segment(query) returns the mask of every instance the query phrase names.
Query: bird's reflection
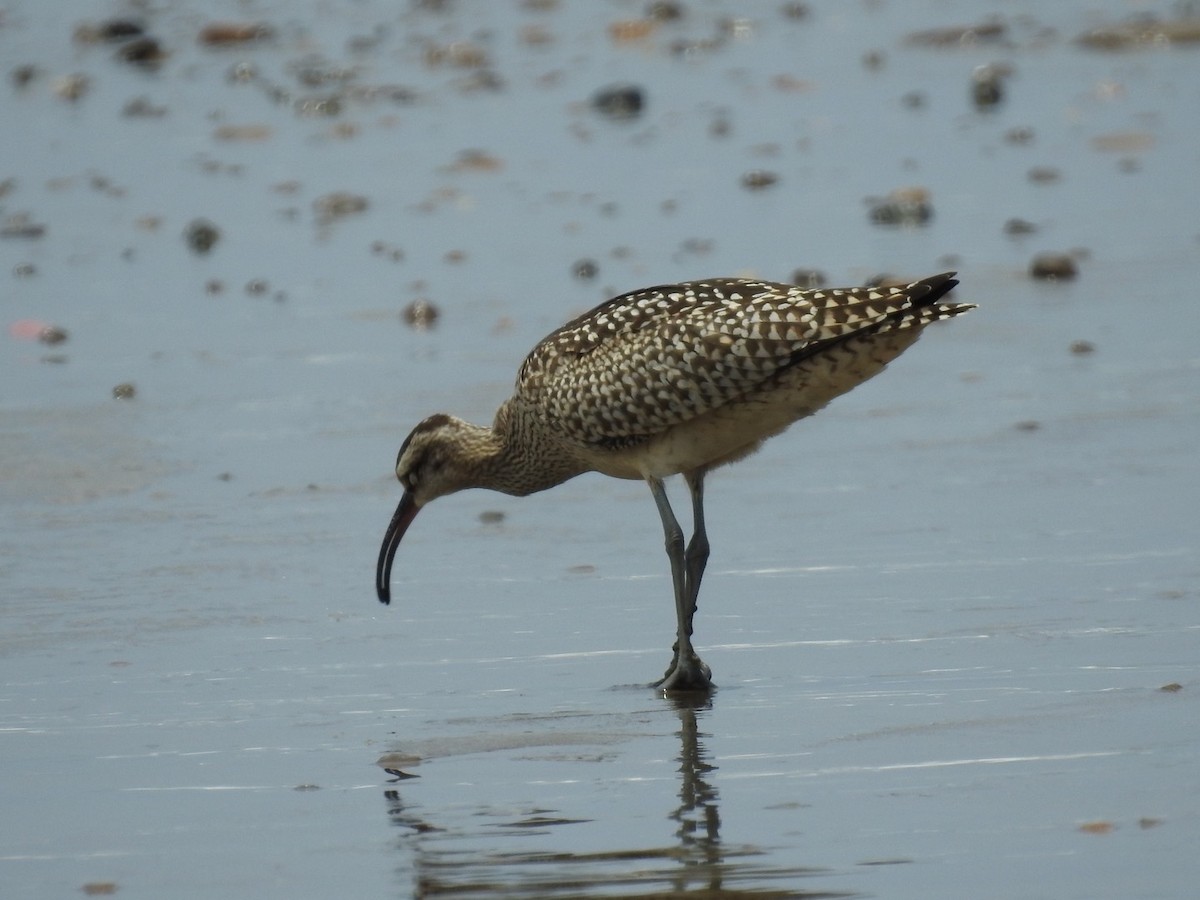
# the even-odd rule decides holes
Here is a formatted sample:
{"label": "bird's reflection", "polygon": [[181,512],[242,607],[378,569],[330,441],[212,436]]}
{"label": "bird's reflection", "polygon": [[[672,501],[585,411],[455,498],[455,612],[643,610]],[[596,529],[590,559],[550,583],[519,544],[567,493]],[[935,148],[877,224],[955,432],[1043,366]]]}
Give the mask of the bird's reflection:
{"label": "bird's reflection", "polygon": [[708,870],[717,878],[721,867],[720,822],[717,791],[707,778],[717,767],[708,762],[708,754],[701,740],[704,736],[698,728],[698,714],[711,710],[711,696],[680,694],[666,697],[679,717],[680,727],[678,734],[681,746],[678,771],[680,775],[679,805],[670,817],[679,824],[676,832],[684,858],[693,865],[700,864],[698,871]]}
{"label": "bird's reflection", "polygon": [[[569,897],[642,896],[700,896],[706,898],[826,898],[855,896],[844,892],[804,890],[789,884],[829,872],[820,868],[771,866],[767,851],[751,844],[722,845],[718,791],[713,780],[718,767],[711,762],[701,725],[711,710],[711,697],[681,695],[664,698],[665,709],[673,712],[679,721],[678,799],[666,816],[674,825],[674,844],[612,851],[479,850],[480,831],[462,827],[461,820],[437,822],[437,812],[404,801],[404,795],[414,790],[409,781],[396,781],[384,793],[389,819],[406,832],[399,846],[406,851],[405,877],[413,877],[412,896],[452,895],[461,898],[506,896]],[[505,835],[525,834],[533,839],[557,825],[578,821],[541,814],[506,823]]]}

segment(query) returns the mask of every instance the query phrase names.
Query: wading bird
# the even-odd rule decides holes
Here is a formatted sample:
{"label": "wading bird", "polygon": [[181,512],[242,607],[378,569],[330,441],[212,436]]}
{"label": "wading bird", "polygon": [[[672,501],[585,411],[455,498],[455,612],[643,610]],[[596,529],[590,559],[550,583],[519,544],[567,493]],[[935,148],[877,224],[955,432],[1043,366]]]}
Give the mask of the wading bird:
{"label": "wading bird", "polygon": [[[395,470],[404,492],[384,538],[376,570],[379,601],[389,604],[391,567],[398,545],[420,509],[434,499],[467,488],[489,488],[519,497],[545,490],[587,471],[646,481],[662,521],[673,586],[678,629],[672,662],[657,686],[666,691],[711,691],[711,672],[695,652],[691,640],[700,584],[709,555],[703,508],[704,477],[711,469],[744,458],[773,436],[879,372],[916,340],[926,325],[964,313],[974,306],[945,301],[957,281],[947,272],[902,286],[807,290],[791,285],[743,279],[715,279],[659,286],[622,294],[565,324],[538,343],[520,367],[513,396],[501,405],[490,427],[471,424],[442,413],[420,421],[400,447]],[[688,544],[669,504],[662,479],[681,473],[692,497],[693,533]]]}

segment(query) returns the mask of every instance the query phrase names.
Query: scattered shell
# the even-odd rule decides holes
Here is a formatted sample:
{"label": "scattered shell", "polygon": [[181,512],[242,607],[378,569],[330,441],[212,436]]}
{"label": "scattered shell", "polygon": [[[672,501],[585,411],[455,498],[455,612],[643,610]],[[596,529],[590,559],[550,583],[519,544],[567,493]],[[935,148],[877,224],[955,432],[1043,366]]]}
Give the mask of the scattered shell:
{"label": "scattered shell", "polygon": [[264,279],[256,278],[247,282],[244,288],[246,294],[250,296],[261,296],[266,294],[270,289],[269,283]]}
{"label": "scattered shell", "polygon": [[639,41],[650,37],[656,29],[658,23],[652,19],[620,20],[611,24],[608,29],[610,38],[614,43],[626,43]]}
{"label": "scattered shell", "polygon": [[1006,235],[1013,236],[1021,236],[1034,233],[1039,229],[1036,224],[1020,218],[1010,218],[1004,223],[1003,230]]}
{"label": "scattered shell", "polygon": [[90,896],[112,895],[116,893],[118,885],[114,882],[89,882],[82,885],[81,889],[84,894]]}
{"label": "scattered shell", "polygon": [[932,219],[933,211],[930,192],[926,188],[914,186],[894,190],[882,199],[870,198],[870,219],[874,224],[885,225],[924,225]]}
{"label": "scattered shell", "polygon": [[144,28],[139,22],[129,19],[113,19],[97,24],[89,23],[81,24],[74,29],[73,38],[78,43],[118,42],[141,36],[144,32]]}
{"label": "scattered shell", "polygon": [[479,149],[469,149],[461,152],[455,162],[447,169],[452,172],[494,172],[501,171],[504,167],[503,161],[499,158]]}
{"label": "scattered shell", "polygon": [[1006,26],[1000,21],[990,21],[974,25],[938,28],[910,33],[905,39],[907,43],[914,45],[943,48],[962,47],[969,47],[984,43],[998,43],[1007,36]]}
{"label": "scattered shell", "polygon": [[1060,170],[1054,167],[1048,166],[1034,166],[1027,173],[1028,180],[1037,184],[1048,184],[1055,183],[1061,180],[1062,174]]}
{"label": "scattered shell", "polygon": [[818,269],[798,268],[793,271],[791,278],[791,283],[806,289],[814,289],[822,287],[828,282],[825,273]]}
{"label": "scattered shell", "polygon": [[751,190],[759,190],[774,186],[779,180],[779,174],[766,170],[752,170],[743,174],[740,181],[742,186]]}
{"label": "scattered shell", "polygon": [[208,254],[220,238],[220,232],[216,225],[205,219],[194,219],[186,228],[184,232],[184,238],[190,249],[197,254]]}
{"label": "scattered shell", "polygon": [[401,315],[405,324],[417,330],[428,330],[434,328],[441,312],[431,301],[422,298],[413,301],[404,308]]}
{"label": "scattered shell", "polygon": [[273,135],[271,127],[263,124],[248,124],[244,125],[221,125],[214,131],[214,138],[220,141],[241,142],[255,142],[267,140]]}
{"label": "scattered shell", "polygon": [[43,237],[46,232],[46,225],[34,222],[30,214],[25,211],[7,216],[0,224],[0,238],[7,239],[37,239]]}
{"label": "scattered shell", "polygon": [[1070,280],[1075,278],[1079,272],[1074,258],[1070,255],[1062,253],[1042,253],[1034,257],[1030,264],[1029,273],[1032,278],[1043,280]]}
{"label": "scattered shell", "polygon": [[269,40],[274,37],[274,31],[270,26],[263,23],[216,22],[205,26],[198,35],[198,42],[208,46],[221,47]]}
{"label": "scattered shell", "polygon": [[136,395],[136,388],[134,384],[127,382],[114,386],[112,390],[112,395],[114,399],[121,400],[127,400],[134,399]]}
{"label": "scattered shell", "polygon": [[160,118],[166,115],[167,107],[153,104],[145,95],[128,100],[122,109],[122,115],[131,118]]}
{"label": "scattered shell", "polygon": [[319,222],[326,223],[351,215],[360,213],[366,210],[369,204],[367,197],[342,191],[328,194],[318,198],[312,203]]}
{"label": "scattered shell", "polygon": [[25,262],[14,265],[12,273],[15,278],[27,278],[32,277],[37,274],[37,268],[33,263]]}
{"label": "scattered shell", "polygon": [[593,96],[591,104],[596,111],[605,117],[616,120],[628,120],[636,118],[642,114],[645,104],[645,94],[642,88],[634,85],[613,85],[597,91]]}
{"label": "scattered shell", "polygon": [[432,66],[447,65],[457,68],[483,68],[489,64],[489,60],[486,50],[480,45],[467,41],[457,41],[444,45],[432,44],[426,47],[424,57],[426,64]]}
{"label": "scattered shell", "polygon": [[1155,141],[1153,134],[1143,132],[1115,132],[1095,136],[1090,140],[1093,148],[1099,151],[1126,154],[1132,154],[1145,152],[1153,148]]}
{"label": "scattered shell", "polygon": [[74,73],[54,79],[52,86],[53,91],[63,99],[73,102],[81,98],[90,88],[90,79],[86,75],[79,73]]}
{"label": "scattered shell", "polygon": [[1108,821],[1095,821],[1079,824],[1078,830],[1083,833],[1092,834],[1109,834],[1116,830],[1115,824]]}
{"label": "scattered shell", "polygon": [[1200,16],[1192,16],[1174,20],[1158,21],[1152,19],[1098,28],[1085,33],[1077,39],[1077,43],[1089,49],[1107,51],[1121,51],[1133,49],[1165,47],[1180,44],[1200,43]]}

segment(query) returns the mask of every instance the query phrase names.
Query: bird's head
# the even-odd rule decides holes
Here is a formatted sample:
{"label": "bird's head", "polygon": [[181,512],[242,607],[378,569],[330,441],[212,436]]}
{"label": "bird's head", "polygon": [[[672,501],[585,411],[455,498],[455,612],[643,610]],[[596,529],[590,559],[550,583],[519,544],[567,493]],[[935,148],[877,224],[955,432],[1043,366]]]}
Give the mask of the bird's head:
{"label": "bird's head", "polygon": [[393,560],[401,539],[421,508],[434,499],[475,485],[479,466],[476,450],[482,451],[489,429],[484,429],[444,414],[437,414],[426,419],[417,425],[401,445],[396,462],[396,476],[405,490],[384,537],[377,568],[377,591],[380,601],[387,605],[390,601],[390,574]]}

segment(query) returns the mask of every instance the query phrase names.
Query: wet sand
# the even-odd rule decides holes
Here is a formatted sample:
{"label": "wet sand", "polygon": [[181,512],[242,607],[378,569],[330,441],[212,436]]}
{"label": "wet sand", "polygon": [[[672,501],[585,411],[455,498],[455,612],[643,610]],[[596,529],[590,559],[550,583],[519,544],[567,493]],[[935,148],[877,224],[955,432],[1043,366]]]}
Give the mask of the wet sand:
{"label": "wet sand", "polygon": [[[540,3],[264,4],[216,10],[184,0],[131,16],[18,1],[3,10],[0,113],[11,126],[0,137],[0,615],[1,883],[5,896],[240,897],[410,896],[1191,897],[1200,870],[1198,537],[1198,370],[1191,287],[1197,269],[1195,35],[1173,4],[1103,13],[1086,4],[884,4],[677,4]],[[673,612],[659,524],[645,487],[589,475],[524,501],[475,491],[441,501],[422,514],[397,555],[392,607],[377,604],[371,582],[379,541],[399,492],[390,470],[403,434],[432,411],[488,421],[530,345],[564,320],[619,291],[681,279],[746,274],[785,281],[817,269],[830,286],[958,269],[971,315],[931,330],[887,372],[708,483],[710,560],[695,639],[720,688],[709,703],[675,704],[645,687],[669,662]]]}

